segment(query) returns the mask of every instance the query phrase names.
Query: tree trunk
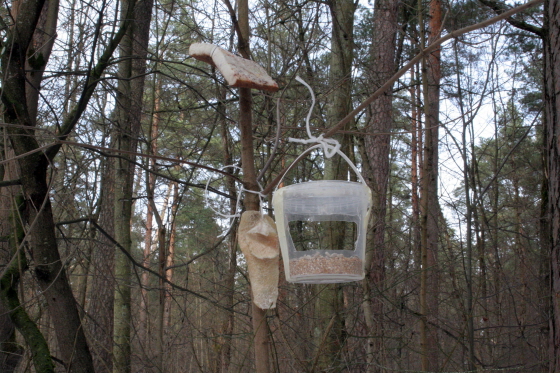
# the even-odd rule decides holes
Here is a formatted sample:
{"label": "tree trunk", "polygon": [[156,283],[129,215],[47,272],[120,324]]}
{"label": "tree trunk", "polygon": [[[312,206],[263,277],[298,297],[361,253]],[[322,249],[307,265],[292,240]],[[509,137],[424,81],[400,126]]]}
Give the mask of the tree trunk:
{"label": "tree trunk", "polygon": [[420,246],[419,191],[419,172],[422,161],[422,141],[423,135],[421,120],[420,86],[417,72],[418,68],[416,66],[412,68],[411,76],[412,74],[413,85],[410,90],[412,106],[411,115],[411,194],[412,214],[411,218],[412,234],[412,248],[416,249]]}
{"label": "tree trunk", "polygon": [[[154,193],[157,178],[153,171],[156,171],[156,163],[154,157],[146,160],[147,169],[145,177],[146,179],[146,190],[147,208],[145,223],[145,231],[143,255],[143,263],[144,267],[149,268],[153,249],[153,225],[154,216],[158,211],[154,210],[155,206],[154,201]],[[144,345],[147,350],[149,350],[149,335],[150,329],[148,289],[149,283],[149,272],[143,271],[141,277],[141,296],[139,314],[139,331],[138,335],[139,343]],[[156,75],[154,84],[153,111],[151,119],[151,126],[148,139],[148,153],[153,155],[157,154],[158,148],[158,138],[160,118],[159,112],[160,106],[160,83]]]}
{"label": "tree trunk", "polygon": [[[257,175],[255,169],[252,124],[252,102],[251,89],[247,88],[239,88],[239,123],[241,135],[241,154],[243,174],[243,182],[245,190],[255,191],[259,191],[259,187],[257,181]],[[252,313],[252,321],[254,336],[255,369],[257,373],[265,373],[270,371],[269,352],[269,346],[268,324],[266,318],[266,311],[260,308],[251,301]],[[250,57],[249,38],[250,34],[249,23],[249,8],[247,0],[240,0],[238,3],[238,17],[240,32],[238,43],[238,50],[243,57],[249,59]],[[260,202],[257,194],[246,192],[244,199],[244,205],[247,211],[258,211]]]}
{"label": "tree trunk", "polygon": [[[6,307],[9,318],[20,332],[24,339],[29,349],[36,371],[40,373],[54,373],[54,365],[47,341],[35,323],[24,309],[19,299],[17,287],[22,273],[27,267],[27,264],[24,251],[22,250],[25,233],[20,217],[23,212],[22,209],[24,205],[22,196],[17,196],[14,201],[11,215],[12,231],[9,237],[12,258],[3,270],[0,280],[0,301]],[[15,368],[6,363],[8,369]],[[2,342],[3,347],[7,345]],[[9,350],[13,350],[13,345]]]}
{"label": "tree trunk", "polygon": [[[441,75],[440,60],[440,47],[428,55],[423,67],[424,94],[425,106],[425,119],[424,166],[422,182],[421,221],[421,265],[421,295],[420,299],[422,319],[421,328],[422,350],[422,369],[428,371],[438,371],[439,367],[438,336],[437,329],[427,325],[431,323],[436,323],[438,318],[438,236],[439,232],[438,221],[440,214],[438,199],[438,154],[439,132],[439,100]],[[431,0],[429,10],[430,16],[428,45],[439,38],[441,33],[442,21],[441,0]]]}
{"label": "tree trunk", "polygon": [[[131,253],[131,230],[133,182],[134,174],[134,158],[130,155],[124,154],[115,160],[114,181],[114,221],[115,239],[122,248],[115,247],[115,280],[113,326],[113,373],[126,373],[131,371],[131,363],[130,359],[131,351],[131,264],[123,250]],[[130,86],[132,74],[132,27],[123,39],[121,46],[121,56],[124,60],[119,67],[119,85],[117,95],[117,122],[113,141],[117,149],[125,151],[135,151],[140,122],[138,117],[134,117],[132,105],[132,90]],[[132,4],[123,2],[123,16],[127,12],[126,7]]]}
{"label": "tree trunk", "polygon": [[[27,76],[25,69],[27,58],[28,48],[32,47],[32,41],[45,1],[21,2],[13,15],[17,26],[7,31],[6,47],[2,54],[2,101],[5,107],[4,118],[5,122],[19,125],[22,127],[8,127],[8,135],[16,156],[31,152],[32,154],[18,159],[18,163],[24,196],[25,209],[24,220],[30,226],[26,238],[29,243],[29,249],[35,262],[35,272],[37,280],[47,302],[56,333],[61,359],[69,372],[93,372],[92,361],[75,301],[58,249],[55,232],[55,226],[50,199],[47,173],[50,161],[44,153],[34,151],[40,147],[34,135],[33,127],[36,119],[32,117],[30,111],[36,103],[28,104],[26,92]],[[38,71],[44,68],[49,56],[45,54],[41,61],[32,61],[33,68]]]}
{"label": "tree trunk", "polygon": [[[13,239],[16,235],[16,228],[13,223],[14,212],[17,208],[15,201],[18,195],[19,185],[0,187],[0,223],[0,238],[0,265],[2,269],[2,277],[9,276],[4,269],[8,266],[18,248],[13,246],[15,244],[19,246],[18,240]],[[0,372],[13,373],[22,358],[23,350],[16,341],[16,327],[10,316],[11,308],[8,301],[4,300],[0,296]],[[17,165],[15,161],[12,161],[0,166],[0,181],[7,181],[18,180]],[[0,143],[0,160],[6,160],[13,157],[13,153],[9,148],[5,149]],[[17,288],[17,282],[12,280],[8,287],[12,289]],[[9,290],[1,288],[0,292],[4,293]],[[14,296],[17,297],[17,292],[15,292]],[[23,307],[20,311],[24,312]],[[18,264],[19,261],[14,261]]]}
{"label": "tree trunk", "polygon": [[[170,283],[173,279],[173,274],[174,272],[173,267],[175,262],[176,240],[176,228],[177,230],[176,222],[176,218],[181,198],[179,191],[179,186],[177,182],[170,182],[170,188],[172,188],[173,194],[170,215],[171,225],[170,223],[169,241],[167,250],[166,261],[164,271],[165,277]],[[170,325],[172,313],[172,293],[171,295],[172,288],[168,282],[164,283],[165,291],[163,326],[164,338],[168,334],[168,330]]]}
{"label": "tree trunk", "polygon": [[[368,110],[370,135],[365,138],[366,151],[370,174],[365,176],[371,189],[373,200],[369,236],[372,242],[367,246],[373,248],[366,253],[367,284],[364,288],[365,302],[369,303],[367,308],[371,314],[366,319],[369,337],[367,346],[368,362],[377,364],[368,366],[368,371],[379,371],[378,365],[384,364],[383,351],[383,304],[379,292],[383,292],[385,277],[385,224],[387,205],[387,190],[389,175],[390,132],[393,124],[393,115],[392,94],[386,93],[371,104]],[[375,2],[374,15],[373,36],[371,48],[371,62],[372,70],[368,72],[373,92],[384,84],[396,71],[395,60],[398,2],[393,0],[380,0]],[[372,289],[376,289],[376,294],[372,294]]]}
{"label": "tree trunk", "polygon": [[[115,146],[118,150],[135,152],[140,128],[143,105],[144,77],[152,7],[152,0],[140,0],[135,7],[133,27],[129,29],[122,43],[121,55],[124,59],[119,66],[119,84],[117,96]],[[115,259],[115,275],[116,281],[114,297],[113,365],[113,372],[118,373],[131,372],[131,264],[127,256],[122,252],[120,248],[116,248]],[[133,201],[134,160],[135,156],[123,153],[115,162],[114,221],[116,241],[129,253],[131,252],[131,224]],[[121,14],[126,17],[129,7],[134,5],[134,1],[125,2]]]}
{"label": "tree trunk", "polygon": [[36,125],[36,118],[38,113],[39,91],[46,66],[46,62],[51,54],[52,49],[56,38],[56,29],[58,17],[59,5],[59,0],[46,0],[39,19],[28,54],[33,55],[26,62],[27,79],[26,94],[30,118]]}
{"label": "tree trunk", "polygon": [[545,137],[547,154],[548,182],[548,205],[551,251],[551,293],[552,316],[550,320],[550,361],[549,372],[560,372],[560,144],[557,140],[560,136],[560,2],[556,0],[546,0],[544,10],[545,18],[544,27],[545,31],[544,40],[544,68],[545,129]]}
{"label": "tree trunk", "polygon": [[[60,355],[68,370],[72,372],[93,372],[93,365],[74,297],[58,251],[55,232],[55,227],[50,199],[48,195],[49,187],[47,183],[47,177],[48,161],[42,153],[35,153],[31,156],[18,159],[26,201],[25,217],[30,227],[27,237],[35,263],[35,275],[47,301],[51,318],[55,327]],[[33,137],[22,137],[18,134],[13,134],[12,142],[17,154],[22,154],[40,147]],[[10,118],[11,123],[16,118]]]}
{"label": "tree trunk", "polygon": [[[230,369],[233,332],[235,324],[235,315],[233,311],[234,299],[235,293],[234,289],[235,285],[235,275],[237,271],[237,223],[229,234],[228,244],[229,266],[224,283],[224,287],[227,293],[224,305],[228,310],[222,323],[223,336],[224,336],[222,345],[220,349],[220,373],[228,373]],[[226,98],[226,92],[223,88],[218,88],[218,94],[219,100],[217,108],[221,130],[221,137],[222,143],[224,164],[229,165],[233,164],[230,148],[230,138],[227,126],[227,119],[224,102]],[[230,202],[230,215],[236,214],[236,194],[235,181],[230,177],[225,180],[227,190],[229,195],[235,197]],[[227,170],[233,173],[232,169]]]}
{"label": "tree trunk", "polygon": [[[90,300],[86,312],[96,321],[88,323],[88,329],[92,350],[94,365],[96,373],[108,373],[112,371],[112,358],[111,349],[106,347],[112,345],[113,320],[114,270],[114,261],[115,251],[113,243],[106,237],[98,232],[97,236],[98,242],[92,254],[92,267],[94,268],[89,295]],[[110,237],[114,237],[114,175],[113,170],[115,158],[106,158],[101,161],[102,168],[101,175],[100,210],[98,220],[99,225]]]}
{"label": "tree trunk", "polygon": [[[330,9],[333,26],[331,36],[331,55],[329,77],[329,82],[333,92],[328,101],[327,119],[329,127],[336,124],[351,111],[351,99],[352,81],[351,76],[353,61],[354,39],[353,35],[354,15],[356,7],[352,0],[337,0],[331,2]],[[346,338],[343,296],[342,287],[337,284],[330,284],[318,295],[315,304],[315,316],[318,321],[314,333],[316,350],[313,367],[321,371],[332,368],[337,372]],[[347,230],[344,222],[324,222],[326,233],[322,243],[325,248],[331,249],[344,249],[345,236],[354,234]],[[348,164],[338,154],[329,159],[325,159],[324,180],[348,180]],[[351,144],[351,136],[347,135],[334,136],[341,144],[341,150],[348,155]],[[349,123],[346,128],[350,127]]]}

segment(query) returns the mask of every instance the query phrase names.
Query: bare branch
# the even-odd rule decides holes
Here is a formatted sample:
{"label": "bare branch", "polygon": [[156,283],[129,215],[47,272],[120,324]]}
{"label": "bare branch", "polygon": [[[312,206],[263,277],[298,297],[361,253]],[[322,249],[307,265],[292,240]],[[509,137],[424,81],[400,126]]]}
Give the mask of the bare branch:
{"label": "bare branch", "polygon": [[[82,94],[80,98],[68,116],[64,121],[58,135],[58,139],[65,140],[74,128],[86,108],[89,101],[94,92],[97,85],[101,80],[102,75],[107,67],[110,65],[110,60],[132,22],[135,2],[133,2],[129,7],[127,15],[121,24],[120,28],[110,41],[107,48],[99,59],[96,65],[90,71],[87,77]],[[52,161],[62,145],[59,143],[48,149],[46,152],[47,157]]]}
{"label": "bare branch", "polygon": [[[530,32],[542,38],[544,36],[544,32],[542,28],[532,25],[520,19],[509,17],[505,19],[513,26],[522,30]],[[503,3],[499,1],[493,0],[478,0],[483,4],[489,7],[496,12],[499,16],[510,9]]]}

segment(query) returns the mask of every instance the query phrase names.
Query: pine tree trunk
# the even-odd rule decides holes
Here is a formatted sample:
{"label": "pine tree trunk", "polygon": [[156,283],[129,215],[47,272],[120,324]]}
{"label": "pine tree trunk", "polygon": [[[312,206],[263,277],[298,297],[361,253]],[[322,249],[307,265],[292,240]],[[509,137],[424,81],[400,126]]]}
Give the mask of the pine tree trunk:
{"label": "pine tree trunk", "polygon": [[416,248],[420,246],[419,207],[419,172],[422,161],[421,153],[423,136],[420,111],[420,89],[417,71],[417,67],[412,68],[413,85],[410,90],[412,106],[411,117],[411,193],[412,215],[411,219],[412,233],[412,248]]}
{"label": "pine tree trunk", "polygon": [[[106,237],[98,232],[97,237],[98,242],[91,256],[93,270],[91,285],[88,295],[90,300],[86,312],[96,321],[88,323],[88,331],[91,338],[91,342],[95,373],[108,373],[112,371],[112,360],[111,349],[106,347],[112,345],[114,280],[113,278],[115,249],[113,243]],[[106,158],[101,160],[101,166],[100,210],[98,220],[98,224],[110,237],[114,237],[114,175],[113,170],[115,158]]]}
{"label": "pine tree trunk", "polygon": [[[235,315],[233,311],[234,299],[235,293],[234,289],[235,283],[235,275],[237,271],[237,224],[232,230],[229,236],[228,242],[229,266],[224,283],[224,287],[227,292],[224,306],[229,310],[222,321],[223,341],[220,351],[220,373],[228,373],[230,369],[233,332],[235,324]],[[224,101],[226,97],[226,91],[223,89],[219,89],[219,100],[217,109],[219,116],[219,120],[221,127],[221,135],[224,160],[224,165],[229,165],[233,164],[230,149],[230,138],[227,125]],[[231,178],[227,178],[225,182],[228,194],[234,197],[230,202],[230,215],[236,214],[236,194],[235,181]],[[233,172],[230,168],[228,171]]]}
{"label": "pine tree trunk", "polygon": [[[428,325],[432,323],[436,323],[438,318],[438,294],[438,237],[439,233],[438,222],[440,214],[438,199],[438,153],[439,131],[439,100],[441,75],[440,60],[440,49],[438,48],[427,57],[423,70],[425,109],[425,124],[424,165],[422,184],[422,216],[421,261],[422,265],[421,286],[421,306],[422,322],[421,326],[422,344],[422,370],[437,371],[439,367],[438,336],[437,329]],[[431,0],[429,8],[430,17],[428,45],[440,37],[442,24],[441,0]]]}
{"label": "pine tree trunk", "polygon": [[[156,170],[156,163],[154,158],[147,159],[146,184],[147,209],[145,223],[145,231],[143,255],[143,267],[150,268],[150,259],[152,255],[154,215],[158,213],[154,210],[155,206],[154,201],[154,191],[156,184],[156,176],[152,171]],[[138,334],[139,342],[149,349],[149,304],[148,293],[149,273],[143,270],[141,277],[141,296],[139,314],[139,332]],[[159,114],[161,89],[160,88],[160,81],[155,78],[155,91],[153,99],[153,110],[148,141],[148,153],[153,155],[157,154],[158,148],[158,138],[160,118]]]}
{"label": "pine tree trunk", "polygon": [[[173,280],[173,274],[174,272],[173,268],[175,261],[176,235],[176,217],[180,201],[179,186],[177,182],[172,182],[170,186],[173,192],[172,202],[170,216],[171,223],[169,235],[169,242],[167,250],[166,261],[164,271],[166,280],[170,282]],[[172,296],[171,294],[172,288],[169,283],[164,283],[165,291],[164,310],[163,325],[164,337],[169,333],[168,330],[170,325],[172,308]]]}
{"label": "pine tree trunk", "polygon": [[551,251],[551,290],[552,316],[550,320],[550,359],[549,372],[560,372],[560,144],[557,140],[560,136],[560,1],[554,0],[547,0],[544,7],[545,19],[544,27],[545,31],[544,39],[545,109],[545,137],[547,154],[548,182],[548,205]]}
{"label": "pine tree trunk", "polygon": [[[369,337],[367,346],[368,362],[373,363],[368,366],[368,372],[379,371],[378,365],[384,365],[383,346],[384,312],[380,294],[374,294],[371,289],[377,289],[383,292],[385,277],[385,225],[387,206],[387,192],[390,168],[389,160],[390,146],[390,138],[388,134],[391,130],[393,125],[393,115],[392,94],[386,93],[373,102],[368,109],[368,122],[370,135],[365,140],[367,160],[371,174],[365,176],[372,191],[373,201],[370,226],[368,236],[372,241],[367,246],[371,248],[366,254],[366,268],[368,272],[365,300],[369,304],[367,308],[371,314],[366,316]],[[396,71],[395,58],[398,2],[393,0],[380,0],[375,2],[374,15],[373,36],[371,48],[371,62],[372,70],[368,72],[371,87],[374,91],[384,84]]]}

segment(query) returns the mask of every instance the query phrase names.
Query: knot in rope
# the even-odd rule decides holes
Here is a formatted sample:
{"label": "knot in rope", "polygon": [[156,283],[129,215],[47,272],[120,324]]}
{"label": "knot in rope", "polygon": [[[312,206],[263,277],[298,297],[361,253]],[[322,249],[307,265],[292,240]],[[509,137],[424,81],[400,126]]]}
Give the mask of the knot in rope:
{"label": "knot in rope", "polygon": [[339,142],[335,139],[329,138],[324,138],[322,133],[319,137],[312,136],[308,139],[287,138],[289,141],[294,142],[306,144],[313,143],[320,144],[324,152],[326,158],[330,158],[336,154],[340,150],[341,146]]}

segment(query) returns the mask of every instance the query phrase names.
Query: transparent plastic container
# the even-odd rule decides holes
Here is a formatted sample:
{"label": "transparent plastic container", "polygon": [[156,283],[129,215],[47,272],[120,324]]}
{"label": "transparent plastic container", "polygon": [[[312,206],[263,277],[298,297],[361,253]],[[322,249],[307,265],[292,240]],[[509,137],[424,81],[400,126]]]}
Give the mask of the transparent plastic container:
{"label": "transparent plastic container", "polygon": [[[372,202],[371,191],[364,183],[333,180],[327,181],[311,181],[284,187],[275,191],[272,202],[275,212],[278,234],[284,265],[286,280],[291,282],[306,283],[333,283],[358,281],[364,278],[364,263],[367,225]],[[306,225],[307,222],[346,222],[353,223],[354,229],[346,234],[354,234],[355,240],[350,247],[323,249],[320,244],[308,245],[306,249],[297,248],[289,228],[294,232],[294,225],[293,221],[299,229],[302,236],[303,225],[309,231],[313,230],[315,235],[323,233],[314,231],[315,224]],[[344,223],[334,223],[343,226],[349,226]]]}

